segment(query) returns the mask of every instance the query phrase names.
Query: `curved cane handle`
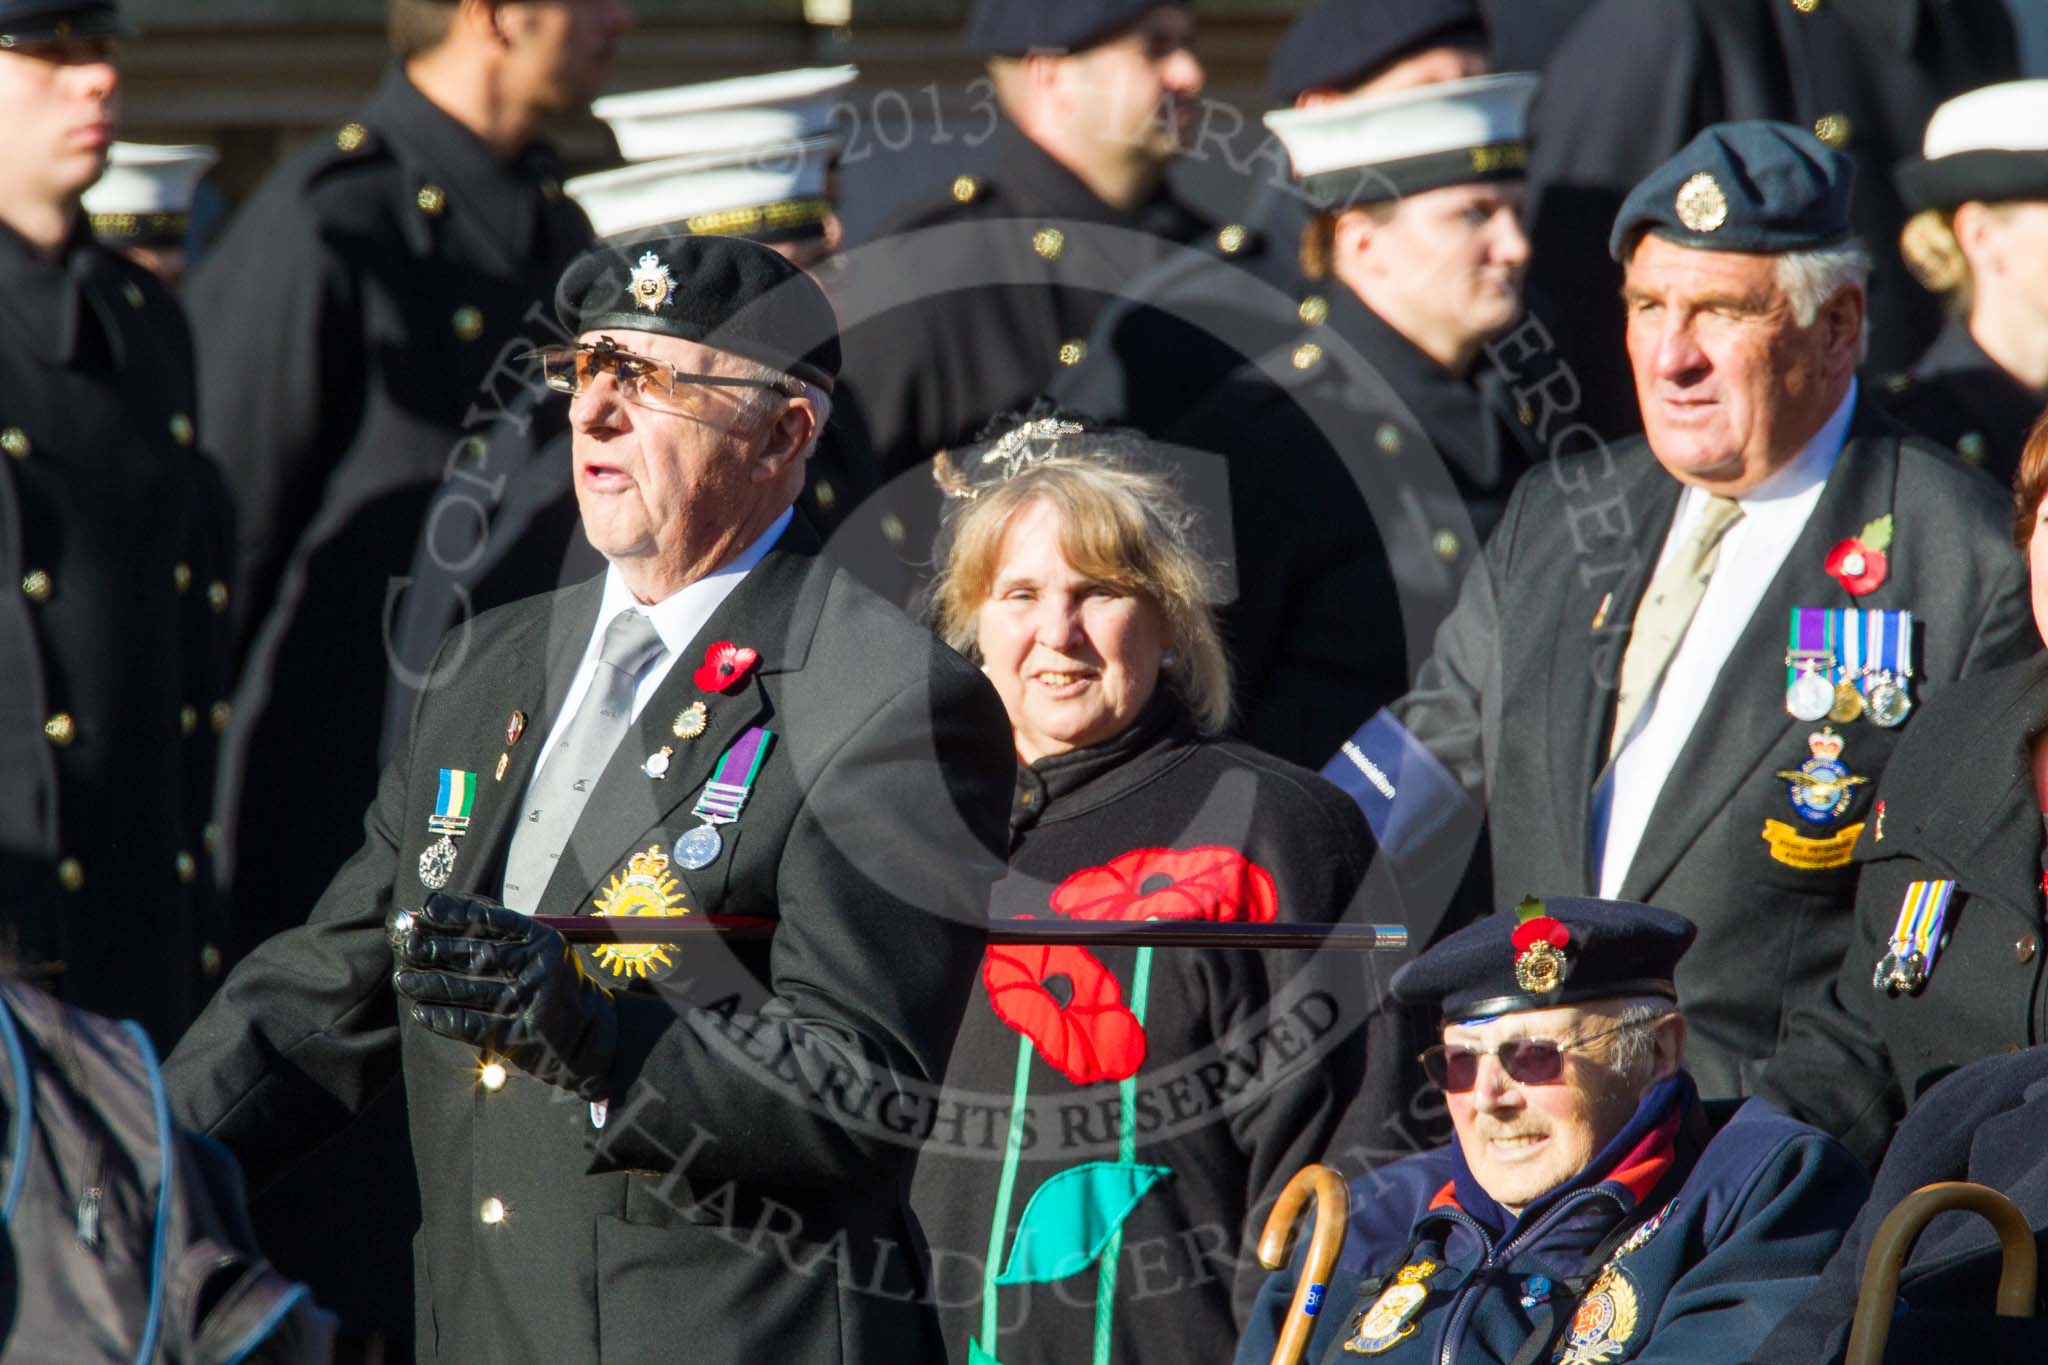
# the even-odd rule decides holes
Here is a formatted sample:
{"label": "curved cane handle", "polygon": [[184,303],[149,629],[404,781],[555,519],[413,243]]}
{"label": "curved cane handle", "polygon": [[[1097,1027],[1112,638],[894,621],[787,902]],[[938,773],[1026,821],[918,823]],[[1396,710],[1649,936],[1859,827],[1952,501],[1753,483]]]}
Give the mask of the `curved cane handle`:
{"label": "curved cane handle", "polygon": [[1940,1182],[1923,1187],[1904,1198],[1878,1225],[1867,1257],[1844,1365],[1880,1365],[1888,1336],[1901,1271],[1916,1239],[1935,1216],[1948,1211],[1976,1212],[1992,1224],[2001,1244],[2002,1262],[1995,1303],[1998,1316],[2025,1318],[2033,1317],[2038,1277],[2037,1248],[2026,1217],[2012,1200],[1994,1189],[1968,1182]]}
{"label": "curved cane handle", "polygon": [[1339,1172],[1325,1165],[1311,1164],[1299,1169],[1286,1185],[1264,1225],[1258,1248],[1260,1264],[1273,1271],[1286,1265],[1296,1223],[1312,1191],[1315,1197],[1315,1213],[1308,1251],[1272,1360],[1273,1365],[1298,1365],[1309,1341],[1326,1287],[1342,1249],[1349,1213],[1348,1186]]}

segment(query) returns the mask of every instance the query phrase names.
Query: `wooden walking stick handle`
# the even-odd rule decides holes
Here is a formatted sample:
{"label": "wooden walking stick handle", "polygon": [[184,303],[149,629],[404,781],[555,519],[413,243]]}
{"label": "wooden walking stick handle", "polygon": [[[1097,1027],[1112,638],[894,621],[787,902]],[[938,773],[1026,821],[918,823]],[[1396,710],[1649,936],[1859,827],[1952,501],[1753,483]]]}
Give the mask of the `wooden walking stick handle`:
{"label": "wooden walking stick handle", "polygon": [[1972,1211],[1989,1220],[1997,1234],[2003,1253],[1995,1303],[1997,1316],[2024,1318],[2033,1317],[2038,1275],[2037,1248],[2025,1215],[2006,1195],[1982,1185],[1966,1182],[1940,1182],[1925,1186],[1902,1199],[1878,1226],[1867,1257],[1844,1365],[1881,1365],[1894,1308],[1901,1271],[1916,1239],[1933,1218],[1947,1211]]}
{"label": "wooden walking stick handle", "polygon": [[1315,1197],[1315,1212],[1308,1250],[1272,1359],[1272,1365],[1299,1365],[1310,1339],[1328,1283],[1342,1248],[1348,1222],[1349,1202],[1348,1187],[1341,1174],[1327,1165],[1311,1164],[1300,1168],[1286,1185],[1264,1225],[1258,1248],[1260,1263],[1271,1271],[1286,1266],[1296,1224],[1312,1191]]}

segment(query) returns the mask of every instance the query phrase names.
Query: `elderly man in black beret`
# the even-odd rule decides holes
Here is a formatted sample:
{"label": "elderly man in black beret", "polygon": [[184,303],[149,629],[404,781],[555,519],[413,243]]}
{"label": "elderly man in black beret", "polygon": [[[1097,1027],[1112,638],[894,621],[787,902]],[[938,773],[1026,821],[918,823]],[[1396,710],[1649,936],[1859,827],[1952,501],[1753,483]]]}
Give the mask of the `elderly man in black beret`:
{"label": "elderly man in black beret", "polygon": [[[1456,1135],[1453,1144],[1387,1165],[1355,1182],[1345,1245],[1321,1300],[1307,1358],[1338,1363],[1360,1354],[1403,1362],[1739,1361],[1810,1287],[1868,1190],[1865,1172],[1834,1140],[1761,1102],[1703,1104],[1683,1062],[1687,1032],[1672,977],[1696,930],[1685,918],[1650,906],[1609,900],[1530,900],[1449,936],[1394,976],[1393,997],[1442,1018],[1442,1041],[1422,1054],[1426,1069],[1445,1094]],[[1236,1358],[1245,1365],[1264,1365],[1292,1307],[1299,1265],[1271,1277]]]}
{"label": "elderly man in black beret", "polygon": [[[940,1072],[975,966],[1014,774],[1006,719],[993,691],[968,665],[819,556],[815,535],[792,511],[839,367],[836,319],[813,280],[767,247],[737,238],[691,237],[594,248],[569,267],[557,300],[566,341],[541,356],[548,383],[570,395],[575,488],[587,535],[609,563],[599,578],[488,613],[448,637],[365,822],[365,841],[300,927],[271,940],[238,968],[169,1064],[174,1097],[188,1121],[226,1143],[259,1180],[299,1157],[403,1073],[420,1185],[418,1344],[423,1357],[453,1360],[641,1360],[678,1349],[701,1361],[924,1359],[933,1328],[898,1187],[907,1151],[873,1116]],[[768,946],[706,936],[682,947],[624,941],[574,948],[542,917],[741,915],[773,926]]]}
{"label": "elderly man in black beret", "polygon": [[[1485,802],[1496,886],[1652,900],[1697,924],[1700,944],[1679,969],[1697,1079],[1710,1098],[1748,1094],[1789,1010],[1833,979],[1853,928],[1854,844],[1879,813],[1870,793],[1922,698],[2033,650],[2022,564],[2010,549],[2007,499],[1986,478],[1906,433],[1858,393],[1868,256],[1850,239],[1851,159],[1790,124],[1747,122],[1712,126],[1634,189],[1612,226],[1608,250],[1624,267],[1628,349],[1646,436],[1550,462],[1522,479],[1408,694],[1365,726],[1325,770],[1364,801],[1386,848],[1427,866],[1432,840],[1396,831],[1426,829],[1446,788]],[[1564,369],[1523,393],[1546,440],[1572,442],[1567,404],[1573,375]],[[1532,322],[1493,343],[1513,356],[1541,343]]]}

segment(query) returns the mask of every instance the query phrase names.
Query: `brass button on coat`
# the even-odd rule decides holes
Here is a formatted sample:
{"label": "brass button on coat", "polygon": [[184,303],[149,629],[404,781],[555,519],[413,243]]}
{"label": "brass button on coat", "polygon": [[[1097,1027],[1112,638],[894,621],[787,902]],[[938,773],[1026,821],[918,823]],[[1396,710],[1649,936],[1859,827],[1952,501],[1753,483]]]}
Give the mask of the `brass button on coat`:
{"label": "brass button on coat", "polygon": [[179,883],[191,884],[197,877],[197,864],[195,858],[189,852],[181,850],[174,857],[174,872]]}
{"label": "brass button on coat", "polygon": [[0,430],[0,450],[17,459],[24,459],[31,453],[32,445],[26,433],[20,427],[10,427]]}
{"label": "brass button on coat", "polygon": [[76,736],[76,726],[73,718],[69,713],[60,712],[54,714],[47,719],[43,728],[46,736],[55,746],[64,747],[72,743]]}
{"label": "brass button on coat", "polygon": [[39,604],[47,601],[53,592],[53,582],[49,574],[45,571],[38,569],[25,574],[21,582],[21,589],[24,595],[30,602]]}
{"label": "brass button on coat", "polygon": [[69,892],[77,892],[84,884],[84,871],[78,859],[66,857],[59,862],[56,869],[59,882],[63,889]]}
{"label": "brass button on coat", "polygon": [[488,1226],[495,1226],[502,1223],[506,1216],[506,1209],[501,1199],[494,1196],[482,1200],[479,1216],[482,1223]]}
{"label": "brass button on coat", "polygon": [[2014,943],[2014,955],[2017,962],[2023,965],[2032,962],[2038,952],[2038,941],[2036,935],[2030,932],[2021,935]]}

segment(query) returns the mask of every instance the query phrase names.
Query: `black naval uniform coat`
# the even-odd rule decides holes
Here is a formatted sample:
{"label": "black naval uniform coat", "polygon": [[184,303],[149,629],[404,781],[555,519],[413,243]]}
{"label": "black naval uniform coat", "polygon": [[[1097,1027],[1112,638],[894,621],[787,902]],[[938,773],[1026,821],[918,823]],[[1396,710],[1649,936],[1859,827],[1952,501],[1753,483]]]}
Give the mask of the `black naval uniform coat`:
{"label": "black naval uniform coat", "polygon": [[1940,102],[1963,91],[2017,76],[2016,43],[2004,0],[1667,0],[1598,0],[1573,25],[1550,57],[1530,112],[1529,221],[1532,249],[1528,302],[1556,338],[1584,388],[1578,415],[1610,440],[1642,428],[1622,342],[1621,267],[1607,258],[1608,234],[1626,193],[1704,127],[1722,120],[1777,119],[1810,129],[1858,160],[1852,226],[1875,260],[1868,305],[1874,363],[1882,374],[1909,365],[1939,329],[1939,308],[1907,272],[1895,247],[1907,213],[1887,172],[1898,160],[1919,150],[1927,119]]}
{"label": "black naval uniform coat", "polygon": [[[269,942],[239,965],[167,1066],[174,1101],[186,1122],[225,1143],[262,1182],[403,1074],[424,1218],[414,1245],[419,1355],[439,1361],[642,1361],[680,1352],[702,1361],[919,1360],[938,1350],[900,1192],[910,1148],[874,1116],[886,1097],[939,1076],[976,966],[1014,768],[1002,706],[974,670],[822,558],[798,522],[716,610],[611,759],[536,908],[543,915],[589,914],[600,897],[679,898],[688,913],[763,916],[778,922],[770,945],[693,944],[647,980],[590,966],[616,988],[620,1038],[601,1127],[590,1106],[514,1070],[496,1090],[474,1052],[406,1022],[394,996],[385,915],[424,897],[418,870],[442,767],[472,771],[481,786],[448,890],[494,895],[528,781],[597,616],[601,579],[499,610],[449,637],[446,683],[422,693],[411,732],[364,820],[365,840],[302,926]],[[751,724],[775,731],[751,798],[715,863],[698,872],[665,862],[720,754]],[[751,645],[760,662],[730,694],[703,696],[692,677],[701,649],[720,639]],[[671,722],[694,700],[707,701],[709,728],[695,741],[674,736]],[[665,779],[645,775],[645,757],[666,746],[674,756]],[[513,713],[526,718],[520,742],[506,741]]]}
{"label": "black naval uniform coat", "polygon": [[[1213,1358],[1237,1337],[1260,1282],[1255,1247],[1266,1210],[1299,1165],[1330,1158],[1348,1107],[1364,1088],[1397,1109],[1407,1057],[1384,1032],[1394,1021],[1377,1010],[1389,968],[1377,955],[1135,948],[1047,949],[991,945],[958,1032],[940,1105],[920,1118],[912,1205],[932,1246],[949,1359],[967,1365],[970,1341],[1004,1365],[1091,1360],[1180,1362]],[[1328,782],[1236,742],[1198,737],[1183,707],[1162,689],[1129,729],[1109,741],[1019,767],[1010,817],[1010,871],[992,896],[993,917],[1332,922],[1344,917],[1365,880],[1373,842],[1359,808]],[[1114,1186],[1100,1207],[1117,1240],[1085,1260],[1086,1242],[1046,1254],[1065,1227],[1048,1215],[1061,1185],[1110,1168],[1151,1178]],[[1001,1199],[1010,1101],[1022,1068],[1028,1108],[1008,1204]],[[1030,1272],[995,1287],[995,1339],[982,1333],[993,1218],[1005,1214],[995,1266]],[[1399,920],[1396,908],[1375,900],[1369,917]],[[1066,1012],[1029,1012],[1064,994]],[[1106,1358],[1092,1350],[1099,1329],[1109,1336]],[[1103,1263],[1115,1266],[1105,1312]]]}
{"label": "black naval uniform coat", "polygon": [[0,932],[21,976],[47,984],[68,1004],[141,1022],[166,1047],[195,1015],[220,964],[222,934],[204,825],[227,683],[231,512],[217,472],[195,444],[193,356],[182,310],[151,274],[93,242],[82,220],[57,260],[45,260],[14,232],[0,229],[0,582],[0,898]]}
{"label": "black naval uniform coat", "polygon": [[[1060,371],[1080,358],[1099,315],[1140,270],[1213,229],[1165,187],[1135,211],[1115,210],[1007,120],[1000,120],[985,149],[986,168],[957,176],[944,200],[912,211],[886,226],[878,240],[902,237],[907,256],[857,266],[850,290],[835,293],[850,334],[843,379],[862,397],[880,477],[886,480],[968,440],[996,413],[1022,410]],[[1141,235],[1092,240],[1095,227]],[[909,297],[916,288],[940,291]]]}
{"label": "black naval uniform coat", "polygon": [[[2032,775],[2031,740],[2048,727],[2048,653],[1961,681],[1928,707],[1901,744],[1856,851],[1860,868],[1853,935],[1830,990],[1793,1014],[1777,1056],[1765,1068],[1757,1089],[1789,1112],[1836,1133],[1874,1167],[1902,1114],[1942,1077],[1978,1058],[2048,1042],[2048,978],[2044,978],[2043,826]],[[1922,989],[1909,993],[1872,985],[1912,884],[1943,879],[1956,883],[1946,913],[1946,940]]]}
{"label": "black naval uniform coat", "polygon": [[258,189],[190,280],[205,415],[241,505],[238,619],[246,652],[222,805],[244,948],[291,924],[265,913],[310,904],[353,847],[357,817],[375,789],[377,744],[386,679],[385,621],[412,558],[430,493],[454,471],[531,376],[515,357],[558,338],[550,304],[560,271],[590,239],[588,220],[560,191],[551,151],[538,144],[507,165],[394,69],[352,123],[288,158]]}
{"label": "black naval uniform coat", "polygon": [[[2048,1125],[2048,1048],[2033,1047],[2013,1055],[1992,1056],[1962,1068],[1929,1090],[1909,1114],[1875,1179],[1869,1198],[1808,1298],[1784,1318],[1748,1360],[1756,1365],[1831,1365],[1842,1360],[1875,1230],[1905,1196],[1931,1183],[1973,1181],[2008,1195],[2017,1204],[2038,1246],[2048,1242],[2048,1159],[2041,1136]],[[1884,1360],[1899,1365],[1919,1361],[2021,1362],[2048,1358],[2048,1314],[2038,1296],[2032,1318],[2006,1318],[1992,1315],[2003,1259],[1991,1225],[1980,1217],[1949,1212],[1928,1225],[1903,1264]]]}
{"label": "black naval uniform coat", "polygon": [[[1506,382],[1481,359],[1472,376],[1454,376],[1341,286],[1332,282],[1318,295],[1314,324],[1292,317],[1278,344],[1213,382],[1183,384],[1176,360],[1189,349],[1170,340],[1189,330],[1167,314],[1133,318],[1113,381],[1125,408],[1116,414],[1178,449],[1214,452],[1225,458],[1228,508],[1204,509],[1234,567],[1235,598],[1220,612],[1239,696],[1234,733],[1260,748],[1303,766],[1320,767],[1347,737],[1353,717],[1401,696],[1519,477],[1534,459],[1533,438],[1510,411]],[[1222,307],[1251,296],[1240,282],[1219,278],[1207,296]],[[1136,344],[1138,330],[1155,332],[1157,344]]]}
{"label": "black naval uniform coat", "polygon": [[[1912,696],[1924,704],[1961,677],[2029,655],[2040,646],[2029,619],[2023,566],[2011,546],[2004,498],[1985,478],[1903,431],[1859,399],[1845,445],[1807,522],[1732,650],[1716,684],[1716,708],[1698,717],[1653,810],[1618,894],[1688,915],[1700,937],[1678,969],[1677,985],[1689,1025],[1688,1067],[1711,1098],[1748,1093],[1760,1064],[1777,1049],[1784,1014],[1833,978],[1852,934],[1856,873],[1846,840],[1870,815],[1870,785],[1862,785],[1832,824],[1801,827],[1812,841],[1775,856],[1765,822],[1796,824],[1783,777],[1810,756],[1806,737],[1822,728],[1787,714],[1785,644],[1793,607],[1912,609],[1917,637]],[[1487,810],[1498,896],[1593,894],[1592,797],[1605,759],[1626,638],[1682,491],[1638,437],[1604,456],[1569,457],[1525,476],[1410,692],[1392,712]],[[1884,514],[1896,518],[1887,581],[1866,596],[1852,597],[1822,568],[1830,548]],[[1888,730],[1865,719],[1840,726],[1847,768],[1875,781],[1920,717]]]}
{"label": "black naval uniform coat", "polygon": [[2048,394],[2032,392],[1983,351],[1962,319],[1950,318],[1933,344],[1910,369],[1885,378],[1880,386],[1882,402],[1903,424],[1952,450],[2005,485],[2012,484],[2029,429],[2048,407]]}

